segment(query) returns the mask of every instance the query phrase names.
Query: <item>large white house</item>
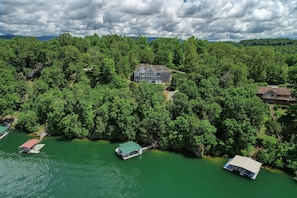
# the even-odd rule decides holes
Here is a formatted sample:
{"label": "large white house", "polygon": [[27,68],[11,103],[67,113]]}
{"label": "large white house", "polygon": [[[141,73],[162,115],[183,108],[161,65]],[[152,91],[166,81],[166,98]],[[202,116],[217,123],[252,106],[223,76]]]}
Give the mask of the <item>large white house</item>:
{"label": "large white house", "polygon": [[169,68],[164,65],[156,65],[144,64],[140,64],[135,67],[134,74],[134,81],[137,82],[146,80],[147,81],[151,83],[170,83],[171,81],[171,72]]}

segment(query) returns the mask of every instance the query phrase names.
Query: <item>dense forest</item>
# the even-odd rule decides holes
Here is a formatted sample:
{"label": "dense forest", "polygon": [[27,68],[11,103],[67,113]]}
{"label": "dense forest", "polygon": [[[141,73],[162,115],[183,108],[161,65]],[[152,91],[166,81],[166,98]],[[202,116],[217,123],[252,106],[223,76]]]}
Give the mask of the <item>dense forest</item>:
{"label": "dense forest", "polygon": [[[238,43],[226,42],[210,42],[191,37],[184,41],[174,38],[158,38],[149,42],[146,37],[140,36],[136,38],[114,35],[100,37],[96,34],[82,38],[75,37],[68,34],[63,34],[48,41],[39,41],[35,38],[18,37],[8,40],[1,39],[0,54],[1,81],[0,86],[0,118],[14,117],[15,121],[13,126],[17,130],[31,133],[43,127],[51,135],[62,135],[72,138],[76,137],[80,138],[118,140],[135,140],[143,144],[157,140],[160,149],[194,152],[197,156],[210,155],[230,155],[239,154],[252,157],[267,165],[288,170],[296,174],[297,168],[296,105],[287,106],[275,105],[276,119],[272,119],[268,106],[256,94],[258,85],[276,85],[287,86],[294,91],[297,84],[297,60],[296,41],[285,39],[246,40]],[[132,82],[134,67],[140,63],[164,65],[184,73],[172,72],[172,83],[167,85]],[[172,99],[167,99],[168,90],[177,90]]]}

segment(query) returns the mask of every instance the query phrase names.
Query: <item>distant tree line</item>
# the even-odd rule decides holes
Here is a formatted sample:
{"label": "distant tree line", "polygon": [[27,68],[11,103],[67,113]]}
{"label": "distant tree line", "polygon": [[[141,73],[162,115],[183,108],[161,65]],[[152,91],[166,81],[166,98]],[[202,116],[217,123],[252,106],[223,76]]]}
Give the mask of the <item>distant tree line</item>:
{"label": "distant tree line", "polygon": [[[277,106],[278,117],[276,121],[271,118],[269,107],[256,96],[257,84],[289,84],[294,91],[297,80],[297,54],[294,47],[297,42],[290,40],[270,40],[244,41],[237,43],[210,42],[192,37],[184,41],[174,38],[159,38],[150,42],[144,37],[132,38],[116,35],[100,37],[96,34],[82,38],[74,37],[69,34],[63,34],[56,38],[43,42],[34,38],[16,37],[10,40],[0,40],[0,77],[0,117],[17,115],[16,130],[34,132],[41,126],[45,126],[47,132],[53,135],[63,135],[69,137],[116,140],[135,140],[141,143],[147,143],[157,139],[160,149],[195,152],[197,156],[210,155],[239,154],[253,157],[262,162],[280,168],[286,168],[293,172],[297,170],[297,160],[296,113],[297,109],[295,105],[287,107]],[[179,90],[173,97],[173,101],[166,99],[163,85],[155,85],[145,82],[137,83],[131,82],[134,67],[140,63],[165,65],[172,69],[183,71],[187,74],[174,73],[170,88]]]}
{"label": "distant tree line", "polygon": [[297,40],[290,39],[286,38],[280,38],[276,39],[259,39],[243,40],[239,42],[241,44],[245,46],[277,46],[277,47],[281,46],[285,46],[287,47],[289,45],[297,45]]}

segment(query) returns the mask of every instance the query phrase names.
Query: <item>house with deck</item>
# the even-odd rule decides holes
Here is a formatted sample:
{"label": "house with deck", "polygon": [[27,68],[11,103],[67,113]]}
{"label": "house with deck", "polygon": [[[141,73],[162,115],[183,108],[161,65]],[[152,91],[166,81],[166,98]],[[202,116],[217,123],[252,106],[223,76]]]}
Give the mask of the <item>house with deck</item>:
{"label": "house with deck", "polygon": [[169,68],[164,65],[158,65],[144,64],[140,64],[136,66],[134,72],[134,81],[137,82],[143,81],[147,81],[150,83],[170,83],[171,81],[171,72]]}
{"label": "house with deck", "polygon": [[225,169],[231,172],[238,172],[240,176],[245,176],[251,179],[255,180],[260,170],[262,163],[261,163],[250,158],[238,155],[235,156],[235,157],[231,159],[224,165],[224,169]]}
{"label": "house with deck", "polygon": [[259,97],[265,102],[269,104],[283,104],[287,105],[291,104],[296,103],[296,99],[293,95],[293,94],[288,88],[275,86],[269,86],[265,87],[263,86],[259,86],[256,94]]}

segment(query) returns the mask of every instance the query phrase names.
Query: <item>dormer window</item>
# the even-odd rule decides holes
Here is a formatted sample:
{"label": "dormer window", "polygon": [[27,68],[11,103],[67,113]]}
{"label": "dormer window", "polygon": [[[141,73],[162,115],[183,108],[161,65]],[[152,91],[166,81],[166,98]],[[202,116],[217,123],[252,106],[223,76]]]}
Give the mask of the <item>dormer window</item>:
{"label": "dormer window", "polygon": [[159,72],[163,72],[163,66],[160,66],[158,70]]}
{"label": "dormer window", "polygon": [[144,67],[142,65],[140,68],[140,72],[144,72]]}
{"label": "dormer window", "polygon": [[270,91],[269,93],[268,91],[268,96],[270,97],[274,97],[274,92]]}

